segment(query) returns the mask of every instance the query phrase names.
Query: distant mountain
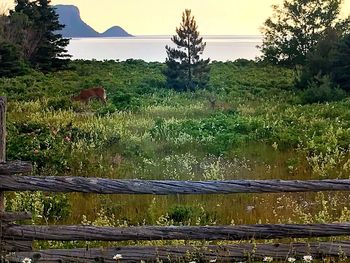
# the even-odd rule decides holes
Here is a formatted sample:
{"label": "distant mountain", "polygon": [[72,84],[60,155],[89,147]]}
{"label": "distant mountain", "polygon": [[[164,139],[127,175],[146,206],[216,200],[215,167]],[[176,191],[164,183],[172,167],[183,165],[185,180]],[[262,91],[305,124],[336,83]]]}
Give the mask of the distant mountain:
{"label": "distant mountain", "polygon": [[60,33],[65,37],[127,37],[133,35],[128,34],[125,30],[118,26],[114,26],[107,30],[102,34],[96,31],[81,19],[79,10],[76,6],[72,5],[55,5],[56,12],[59,16],[59,22],[65,26]]}
{"label": "distant mountain", "polygon": [[122,28],[118,26],[113,26],[115,27],[112,27],[104,32],[105,33],[99,34],[103,37],[113,37],[117,36],[126,37],[131,35],[129,34]]}

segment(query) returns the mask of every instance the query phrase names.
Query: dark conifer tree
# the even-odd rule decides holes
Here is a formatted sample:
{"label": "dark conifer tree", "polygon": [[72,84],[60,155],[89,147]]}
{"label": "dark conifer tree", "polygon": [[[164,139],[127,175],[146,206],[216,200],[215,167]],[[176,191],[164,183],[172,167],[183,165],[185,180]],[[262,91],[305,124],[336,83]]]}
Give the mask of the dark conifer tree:
{"label": "dark conifer tree", "polygon": [[209,80],[209,73],[210,69],[209,65],[210,59],[205,59],[207,60],[200,59],[200,55],[203,53],[206,43],[203,43],[203,38],[199,36],[195,19],[191,14],[191,10],[185,10],[182,16],[182,21],[180,25],[176,30],[177,35],[174,35],[171,39],[177,47],[177,48],[166,47],[168,57],[166,61],[167,68],[165,72],[167,79],[168,86],[177,90],[194,90],[197,88],[201,88],[205,87]]}
{"label": "dark conifer tree", "polygon": [[334,50],[332,55],[331,58],[332,67],[331,68],[331,76],[334,82],[338,85],[343,89],[349,92],[350,90],[350,34],[345,36],[344,36],[337,46]]}
{"label": "dark conifer tree", "polygon": [[50,4],[51,0],[38,0],[34,1],[24,0],[16,0],[16,5],[14,10],[10,14],[11,21],[15,21],[19,16],[25,16],[28,21],[22,29],[23,33],[18,38],[16,42],[21,47],[24,58],[29,61],[32,66],[37,69],[45,72],[58,70],[66,67],[70,57],[65,49],[69,42],[69,40],[62,37],[62,35],[56,32],[62,29],[64,25],[59,24],[58,16],[53,8]]}
{"label": "dark conifer tree", "polygon": [[36,51],[31,58],[30,61],[32,65],[43,71],[53,71],[61,69],[66,68],[70,57],[67,53],[66,47],[69,43],[69,39],[63,38],[61,34],[56,32],[60,30],[65,26],[59,23],[58,16],[53,8],[50,4],[51,0],[37,0],[36,5],[35,28],[39,35],[41,40]]}
{"label": "dark conifer tree", "polygon": [[26,66],[19,50],[16,46],[7,42],[0,42],[0,77],[13,77],[15,76],[24,74],[26,69]]}

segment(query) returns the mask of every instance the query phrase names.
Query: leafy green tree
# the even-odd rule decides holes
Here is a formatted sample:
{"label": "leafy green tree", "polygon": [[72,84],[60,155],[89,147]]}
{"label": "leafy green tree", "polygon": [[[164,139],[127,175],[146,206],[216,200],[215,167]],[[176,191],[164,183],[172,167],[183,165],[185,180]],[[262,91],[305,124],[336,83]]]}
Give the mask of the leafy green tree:
{"label": "leafy green tree", "polygon": [[210,59],[203,60],[199,58],[205,49],[206,43],[203,43],[203,38],[199,37],[199,33],[197,29],[197,24],[194,18],[191,14],[191,10],[186,9],[182,16],[182,21],[180,25],[176,30],[177,35],[174,35],[171,39],[178,48],[172,48],[166,45],[167,56],[166,62],[167,68],[165,72],[167,80],[168,86],[177,90],[194,90],[197,88],[201,88],[205,87],[209,80],[209,73],[210,69],[209,65]]}
{"label": "leafy green tree", "polygon": [[341,32],[347,32],[349,29],[349,18],[345,20],[340,18],[340,11],[343,0],[284,0],[283,6],[275,5],[273,7],[274,15],[265,21],[262,31],[263,35],[263,43],[261,47],[262,53],[262,60],[274,64],[279,64],[294,67],[298,65],[304,65],[308,53],[314,50],[319,40],[327,29],[334,28]]}
{"label": "leafy green tree", "polygon": [[331,61],[331,65],[330,72],[333,82],[340,86],[343,90],[350,91],[350,34],[348,34],[341,39],[334,50],[330,59]]}
{"label": "leafy green tree", "polygon": [[317,83],[319,79],[324,76],[329,75],[333,66],[331,60],[332,54],[341,36],[341,33],[334,29],[327,29],[324,36],[319,40],[313,52],[307,53],[305,64],[302,68],[299,80],[297,82],[297,88],[303,89],[307,87],[310,82]]}

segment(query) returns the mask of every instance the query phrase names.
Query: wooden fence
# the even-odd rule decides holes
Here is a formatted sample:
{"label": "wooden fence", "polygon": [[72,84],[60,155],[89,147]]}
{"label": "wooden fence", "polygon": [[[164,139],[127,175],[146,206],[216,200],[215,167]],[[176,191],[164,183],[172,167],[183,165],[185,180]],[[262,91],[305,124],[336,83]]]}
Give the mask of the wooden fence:
{"label": "wooden fence", "polygon": [[[308,181],[256,180],[208,181],[155,181],[133,180],[116,180],[96,178],[74,177],[39,177],[22,175],[32,171],[32,167],[30,163],[18,161],[6,162],[6,100],[0,96],[0,245],[1,262],[21,262],[26,258],[30,258],[34,262],[117,262],[112,258],[119,253],[122,257],[116,261],[122,262],[153,262],[160,259],[164,262],[189,260],[189,255],[195,256],[200,262],[230,262],[246,260],[260,260],[265,257],[284,260],[289,257],[300,258],[306,255],[310,255],[314,258],[321,258],[326,256],[337,257],[350,255],[350,241],[290,243],[282,240],[286,238],[304,238],[338,236],[350,236],[350,223],[312,224],[280,224],[221,226],[171,226],[101,227],[82,225],[23,225],[15,222],[31,219],[31,215],[25,212],[11,213],[5,212],[4,191],[80,192],[85,193],[112,194],[148,194],[161,195],[184,194],[218,194],[251,193],[305,192],[328,191],[350,191],[350,180],[312,180]],[[36,240],[70,241],[180,240],[218,241],[223,240],[250,241],[244,243],[220,245],[185,246],[135,246],[107,248],[56,249],[33,251],[32,242]],[[264,239],[281,239],[280,243],[260,243],[256,241]]]}

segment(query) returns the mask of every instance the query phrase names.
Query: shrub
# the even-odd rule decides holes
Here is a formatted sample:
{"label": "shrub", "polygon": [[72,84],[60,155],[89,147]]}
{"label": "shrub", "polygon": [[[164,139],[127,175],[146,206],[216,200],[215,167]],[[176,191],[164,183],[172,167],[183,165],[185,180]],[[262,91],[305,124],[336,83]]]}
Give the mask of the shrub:
{"label": "shrub", "polygon": [[122,90],[118,90],[112,97],[112,102],[117,109],[120,110],[135,110],[139,109],[141,105],[141,101],[140,100],[136,95],[126,91]]}
{"label": "shrub", "polygon": [[13,77],[25,73],[26,67],[26,65],[21,57],[20,53],[17,47],[9,43],[3,42],[1,43],[0,44],[0,77]]}
{"label": "shrub", "polygon": [[30,192],[16,192],[12,194],[11,193],[7,201],[7,209],[10,211],[26,211],[32,213],[34,221],[41,222],[43,218],[43,220],[48,221],[58,221],[66,218],[70,215],[70,211],[71,205],[68,198],[65,194],[45,194],[42,192],[28,193]]}
{"label": "shrub", "polygon": [[95,113],[96,115],[101,117],[108,116],[108,115],[113,113],[117,111],[117,107],[113,104],[108,104],[103,107],[99,107],[96,111]]}
{"label": "shrub", "polygon": [[67,110],[71,108],[72,108],[72,102],[69,98],[63,97],[61,98],[57,98],[49,99],[47,105],[47,107],[51,110],[56,110],[54,111],[61,110]]}
{"label": "shrub", "polygon": [[309,103],[320,103],[334,101],[338,101],[344,99],[346,96],[346,92],[342,90],[338,87],[334,86],[330,79],[326,74],[325,76],[321,77],[317,77],[312,80],[309,84],[307,89],[302,93],[302,102],[306,104]]}
{"label": "shrub", "polygon": [[194,213],[194,208],[186,206],[175,206],[171,208],[169,212],[169,218],[173,220],[174,222],[178,223],[185,222],[189,220],[190,220]]}

